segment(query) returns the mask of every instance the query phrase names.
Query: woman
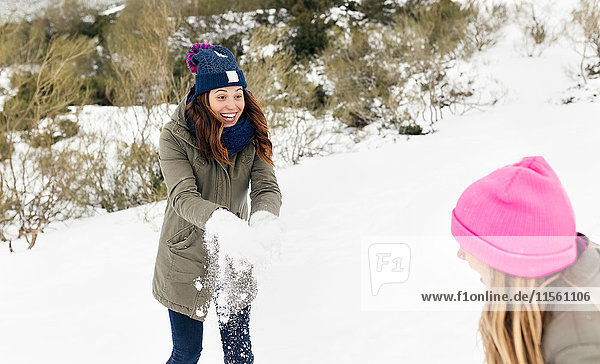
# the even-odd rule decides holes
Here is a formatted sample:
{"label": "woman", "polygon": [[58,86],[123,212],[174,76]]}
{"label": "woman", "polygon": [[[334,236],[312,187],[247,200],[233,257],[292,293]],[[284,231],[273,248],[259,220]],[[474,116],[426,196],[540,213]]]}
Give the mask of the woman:
{"label": "woman", "polygon": [[[452,214],[452,233],[460,245],[457,255],[481,275],[482,282],[490,287],[526,287],[531,288],[552,287],[600,287],[600,255],[598,247],[581,234],[576,233],[574,213],[568,197],[555,173],[542,157],[526,157],[518,163],[501,168],[474,183],[463,192]],[[560,311],[560,305],[552,306],[534,302],[530,304],[519,304],[509,308],[504,304],[488,305],[482,313],[479,326],[487,363],[600,363],[600,313],[594,304],[586,305],[587,311]]]}
{"label": "woman", "polygon": [[[221,250],[243,254],[249,251],[258,238],[263,245],[276,241],[276,237],[265,238],[261,231],[274,231],[281,204],[281,195],[273,169],[272,150],[266,119],[258,103],[246,89],[246,81],[232,53],[224,47],[196,43],[188,53],[188,66],[195,75],[195,83],[187,97],[180,102],[170,121],[165,124],[161,133],[159,147],[159,161],[168,191],[168,200],[161,232],[153,282],[153,295],[169,312],[173,342],[173,350],[168,364],[197,363],[201,353],[203,324],[216,287],[222,287],[226,282],[218,282],[215,265],[219,262],[214,249],[207,250],[204,240],[205,236],[216,239]],[[253,363],[249,332],[250,303],[256,295],[256,284],[250,271],[236,272],[229,268],[235,289],[227,300],[217,302],[231,313],[228,317],[219,317],[221,336],[226,363]],[[250,184],[251,210],[248,214],[247,198]],[[248,227],[248,215],[253,231]]]}

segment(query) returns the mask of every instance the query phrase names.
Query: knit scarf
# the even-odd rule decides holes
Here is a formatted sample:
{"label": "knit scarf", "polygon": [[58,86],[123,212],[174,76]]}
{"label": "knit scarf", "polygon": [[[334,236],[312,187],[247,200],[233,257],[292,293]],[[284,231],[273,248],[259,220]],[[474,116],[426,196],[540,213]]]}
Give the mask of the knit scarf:
{"label": "knit scarf", "polygon": [[223,128],[221,139],[221,143],[225,146],[228,152],[228,156],[230,157],[244,149],[248,144],[254,135],[254,130],[252,122],[246,113],[242,113],[236,124],[230,127]]}
{"label": "knit scarf", "polygon": [[[248,144],[254,135],[254,130],[252,122],[246,113],[242,113],[236,124],[230,127],[224,127],[221,137],[221,142],[227,150],[229,158],[244,149]],[[186,122],[191,132],[195,137],[196,131],[195,126],[192,120],[187,119]],[[188,96],[188,104],[191,100]]]}

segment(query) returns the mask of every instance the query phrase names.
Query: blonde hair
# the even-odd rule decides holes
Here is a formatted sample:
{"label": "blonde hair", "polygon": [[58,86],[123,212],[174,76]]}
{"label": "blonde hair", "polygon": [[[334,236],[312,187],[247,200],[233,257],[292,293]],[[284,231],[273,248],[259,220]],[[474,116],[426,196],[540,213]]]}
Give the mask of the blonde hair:
{"label": "blonde hair", "polygon": [[[513,305],[510,310],[506,310],[506,303],[494,303],[493,310],[483,310],[479,323],[479,330],[481,335],[485,353],[485,363],[490,364],[543,364],[542,339],[544,328],[552,317],[552,311],[545,311],[545,306],[541,305],[522,303]],[[565,277],[561,271],[552,275],[538,278],[526,278],[511,276],[489,267],[490,287],[525,287],[532,288],[536,287],[543,288],[555,281],[560,279],[568,285],[573,287],[577,287]],[[589,248],[599,249],[597,245],[590,244]],[[595,304],[598,310],[599,306]]]}
{"label": "blonde hair", "polygon": [[[506,306],[506,303],[500,303],[492,310],[484,310],[480,318],[479,329],[482,339],[485,352],[485,361],[489,364],[544,364],[541,345],[544,324],[550,319],[551,312],[544,311],[542,307],[528,304],[514,307],[510,310],[502,309],[501,305]],[[535,287],[546,286],[562,276],[562,272],[551,276],[533,279],[510,276],[491,268],[491,285],[495,287]]]}

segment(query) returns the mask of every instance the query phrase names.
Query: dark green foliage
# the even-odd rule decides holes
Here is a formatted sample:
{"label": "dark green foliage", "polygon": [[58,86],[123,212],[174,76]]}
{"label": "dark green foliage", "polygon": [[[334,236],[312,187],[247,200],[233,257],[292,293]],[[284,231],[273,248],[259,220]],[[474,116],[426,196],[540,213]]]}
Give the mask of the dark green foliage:
{"label": "dark green foliage", "polygon": [[364,108],[362,113],[359,113],[355,111],[349,111],[347,117],[343,119],[346,124],[351,127],[360,128],[362,128],[370,124],[371,120],[368,119],[363,116],[371,111],[366,108]]}
{"label": "dark green foliage", "polygon": [[284,12],[278,11],[277,11],[273,14],[272,15],[265,11],[261,11],[263,12],[257,12],[254,17],[254,18],[259,24],[264,25],[275,24],[283,22],[286,22],[288,18]]}
{"label": "dark green foliage", "polygon": [[309,12],[323,12],[333,6],[338,5],[342,5],[345,1],[335,0],[272,0],[265,3],[265,8],[272,7],[278,9],[285,9],[289,11],[292,16],[297,16],[304,13]]}
{"label": "dark green foliage", "polygon": [[107,88],[107,82],[106,78],[102,75],[95,75],[87,79],[88,83],[84,87],[91,90],[90,100],[90,104],[96,104],[102,106],[112,106],[110,99],[109,91]]}
{"label": "dark green foliage", "polygon": [[302,13],[291,22],[295,26],[294,33],[290,40],[290,43],[295,52],[298,60],[299,59],[307,58],[316,54],[322,50],[327,46],[328,40],[327,34],[326,32],[329,27],[324,21],[315,14],[311,13]]}
{"label": "dark green foliage", "polygon": [[243,39],[242,34],[236,33],[220,41],[219,44],[225,47],[231,51],[234,55],[237,60],[243,55],[243,51],[242,40]]}
{"label": "dark green foliage", "polygon": [[[29,109],[29,106],[36,90],[36,74],[22,72],[13,74],[11,82],[13,84],[21,85],[18,90],[16,95],[6,100],[4,107],[5,110],[11,110],[11,120],[14,120],[16,123],[11,124],[10,129],[18,131],[23,130],[27,130],[34,126],[34,121],[32,118],[34,117],[33,110]],[[6,121],[4,120],[0,120],[0,125],[5,125]],[[54,116],[45,114],[40,116],[45,117]],[[3,113],[3,117],[7,117],[9,116]]]}
{"label": "dark green foliage", "polygon": [[398,126],[398,130],[399,134],[406,135],[422,135],[423,133],[422,127],[417,124],[412,124],[408,125],[402,125]]}
{"label": "dark green foliage", "polygon": [[388,1],[384,0],[362,0],[357,10],[358,10],[365,14],[365,17],[370,20],[384,24],[389,24],[394,21],[393,16],[396,7]]}
{"label": "dark green foliage", "polygon": [[324,90],[322,85],[319,85],[313,89],[311,96],[311,100],[312,110],[314,111],[322,108],[326,105],[328,98],[328,96]]}
{"label": "dark green foliage", "polygon": [[99,45],[104,46],[105,44],[105,36],[110,26],[110,24],[114,23],[116,17],[116,13],[106,15],[97,15],[93,24],[93,28],[94,36],[97,36]]}
{"label": "dark green foliage", "polygon": [[8,159],[14,150],[13,146],[9,141],[6,134],[4,132],[0,132],[0,162],[1,162]]}
{"label": "dark green foliage", "polygon": [[289,40],[289,44],[296,53],[296,59],[301,60],[316,55],[326,47],[328,43],[327,31],[332,24],[326,24],[320,15],[333,6],[338,5],[342,5],[345,1],[335,0],[274,0],[269,4],[277,9],[283,8],[289,11],[293,18],[291,19],[289,23],[293,30]]}

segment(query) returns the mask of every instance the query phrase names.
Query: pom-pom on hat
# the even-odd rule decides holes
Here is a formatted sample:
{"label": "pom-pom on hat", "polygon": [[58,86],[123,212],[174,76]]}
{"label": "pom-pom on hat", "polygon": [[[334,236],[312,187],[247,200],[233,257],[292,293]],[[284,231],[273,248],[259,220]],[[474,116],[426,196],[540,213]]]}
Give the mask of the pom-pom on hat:
{"label": "pom-pom on hat", "polygon": [[483,262],[500,271],[517,277],[534,278],[545,276],[559,271],[573,264],[577,256],[577,249],[574,211],[567,195],[557,176],[543,157],[526,157],[517,163],[500,168],[470,185],[461,195],[452,213],[451,232],[461,247]]}
{"label": "pom-pom on hat", "polygon": [[243,73],[239,68],[234,56],[227,48],[220,46],[215,46],[204,43],[195,43],[187,53],[188,57],[186,62],[191,72],[195,74],[195,96],[213,89],[230,86],[247,86]]}

